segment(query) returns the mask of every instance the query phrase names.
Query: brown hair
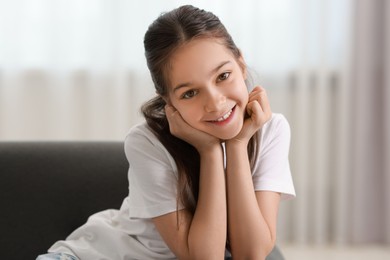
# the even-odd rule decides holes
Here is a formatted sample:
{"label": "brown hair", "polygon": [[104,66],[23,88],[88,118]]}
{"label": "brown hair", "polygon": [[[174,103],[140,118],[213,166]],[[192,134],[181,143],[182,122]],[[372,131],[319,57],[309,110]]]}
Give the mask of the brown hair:
{"label": "brown hair", "polygon": [[[199,182],[200,160],[198,152],[193,146],[174,136],[170,132],[169,127],[164,108],[166,104],[163,98],[167,96],[168,84],[168,72],[169,60],[173,52],[179,47],[195,38],[215,38],[221,40],[225,47],[229,49],[241,66],[245,68],[245,65],[240,62],[241,54],[230,35],[217,16],[210,12],[205,11],[189,5],[185,5],[159,16],[149,27],[145,35],[144,40],[145,54],[147,63],[156,91],[158,95],[144,104],[141,109],[144,116],[149,127],[162,143],[175,160],[178,170],[178,201],[190,212],[194,213],[198,196]],[[258,140],[256,133],[251,139],[248,145],[248,154],[250,159],[251,167],[254,165],[257,152]]]}

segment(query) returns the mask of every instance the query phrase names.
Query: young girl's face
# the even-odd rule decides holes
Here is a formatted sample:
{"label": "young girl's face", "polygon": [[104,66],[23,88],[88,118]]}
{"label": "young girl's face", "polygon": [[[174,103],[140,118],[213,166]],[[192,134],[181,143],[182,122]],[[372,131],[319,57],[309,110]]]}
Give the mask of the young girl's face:
{"label": "young girl's face", "polygon": [[248,100],[248,91],[245,82],[246,75],[245,70],[238,62],[230,50],[225,47],[221,42],[215,39],[203,39],[191,40],[174,52],[170,61],[168,98],[170,102],[177,110],[188,124],[193,127],[223,140],[227,140],[236,136],[240,131],[243,125],[246,107]]}

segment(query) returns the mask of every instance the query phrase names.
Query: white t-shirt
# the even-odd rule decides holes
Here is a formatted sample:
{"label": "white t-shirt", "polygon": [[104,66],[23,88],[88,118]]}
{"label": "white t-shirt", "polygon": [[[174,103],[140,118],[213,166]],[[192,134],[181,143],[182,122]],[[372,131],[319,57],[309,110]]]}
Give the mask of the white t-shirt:
{"label": "white t-shirt", "polygon": [[[132,128],[126,138],[125,143],[125,152],[130,165],[128,174],[129,184],[129,195],[123,202],[120,210],[108,210],[92,215],[85,224],[69,235],[65,241],[58,241],[50,248],[48,252],[61,252],[73,255],[82,260],[96,260],[105,259],[109,260],[122,259],[176,259],[157,231],[151,219],[177,210],[176,201],[177,168],[173,158],[147,126],[145,122]],[[260,137],[260,151],[252,174],[254,189],[258,191],[263,190],[280,192],[283,200],[295,197],[295,193],[289,165],[288,156],[290,141],[290,130],[288,122],[282,114],[273,114],[272,119],[264,125],[259,133]]]}

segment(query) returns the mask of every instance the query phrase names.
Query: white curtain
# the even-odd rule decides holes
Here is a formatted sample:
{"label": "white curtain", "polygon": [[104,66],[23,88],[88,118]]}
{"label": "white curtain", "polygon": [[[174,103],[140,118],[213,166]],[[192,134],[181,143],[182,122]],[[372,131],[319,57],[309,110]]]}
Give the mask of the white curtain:
{"label": "white curtain", "polygon": [[[390,131],[389,124],[390,118],[389,101],[390,84],[389,80],[390,66],[389,52],[390,24],[390,3],[386,1],[359,0],[350,2],[346,23],[346,41],[345,58],[336,68],[329,66],[329,58],[327,53],[329,49],[329,30],[332,25],[332,19],[324,19],[329,16],[329,3],[323,2],[322,15],[319,19],[321,26],[316,28],[321,32],[318,39],[321,52],[321,60],[315,68],[307,64],[308,57],[303,57],[302,64],[292,78],[289,98],[292,104],[288,113],[293,129],[292,162],[298,198],[291,203],[283,205],[280,223],[282,240],[304,244],[320,244],[356,245],[377,243],[390,245],[390,197],[388,189],[390,185],[389,150]],[[306,42],[306,47],[310,48],[310,43]]]}
{"label": "white curtain", "polygon": [[350,213],[355,217],[350,220],[345,219],[345,223],[350,225],[351,241],[358,243],[377,241],[383,241],[390,245],[390,170],[389,166],[390,152],[390,123],[390,95],[390,2],[385,0],[378,1],[360,0],[356,2],[355,12],[352,62],[350,77],[350,117],[351,126],[349,139],[350,143],[349,151],[351,155],[350,178]]}
{"label": "white curtain", "polygon": [[182,4],[189,3],[211,11],[219,16],[241,49],[257,83],[263,85],[268,91],[273,109],[286,115],[292,128],[291,164],[297,195],[295,200],[282,203],[278,231],[279,242],[326,245],[330,244],[353,245],[364,243],[390,244],[390,121],[390,49],[390,3],[385,0],[299,0],[189,1],[67,0],[0,0],[0,141],[9,140],[122,140],[130,127],[143,119],[139,113],[139,106],[155,93],[143,57],[143,36],[148,26],[159,14]]}

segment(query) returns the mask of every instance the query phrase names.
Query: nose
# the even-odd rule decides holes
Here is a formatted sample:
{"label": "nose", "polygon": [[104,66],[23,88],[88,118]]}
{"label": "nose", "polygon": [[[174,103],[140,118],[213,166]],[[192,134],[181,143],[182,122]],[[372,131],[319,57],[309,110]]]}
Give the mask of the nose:
{"label": "nose", "polygon": [[226,97],[220,90],[214,89],[212,90],[207,91],[204,108],[207,113],[213,112],[217,112],[221,110],[224,106],[226,102]]}

